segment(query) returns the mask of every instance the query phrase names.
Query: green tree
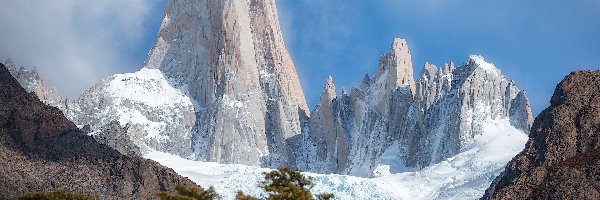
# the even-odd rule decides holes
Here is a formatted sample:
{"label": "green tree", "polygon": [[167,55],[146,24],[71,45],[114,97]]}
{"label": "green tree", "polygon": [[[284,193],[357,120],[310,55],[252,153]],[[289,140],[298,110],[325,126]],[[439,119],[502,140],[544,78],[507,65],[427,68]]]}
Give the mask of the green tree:
{"label": "green tree", "polygon": [[212,186],[207,190],[205,190],[199,187],[188,187],[180,185],[177,185],[176,188],[179,194],[175,195],[173,195],[163,192],[158,194],[161,200],[211,200],[220,199],[220,197],[216,192]]}
{"label": "green tree", "polygon": [[257,198],[252,196],[246,195],[241,191],[238,191],[238,192],[236,196],[236,200],[260,200]]}
{"label": "green tree", "polygon": [[84,194],[80,193],[73,193],[62,190],[55,190],[57,191],[47,192],[41,192],[29,193],[21,197],[18,197],[17,200],[91,200],[92,198]]}
{"label": "green tree", "polygon": [[[288,168],[281,168],[265,174],[265,180],[261,184],[262,188],[269,194],[268,200],[313,200],[313,196],[310,190],[313,186],[312,178],[303,176],[299,171]],[[316,196],[320,200],[327,200],[333,198],[333,194],[321,194]]]}
{"label": "green tree", "polygon": [[321,194],[317,195],[318,200],[329,200],[334,198],[334,195],[329,193],[325,193],[327,194]]}

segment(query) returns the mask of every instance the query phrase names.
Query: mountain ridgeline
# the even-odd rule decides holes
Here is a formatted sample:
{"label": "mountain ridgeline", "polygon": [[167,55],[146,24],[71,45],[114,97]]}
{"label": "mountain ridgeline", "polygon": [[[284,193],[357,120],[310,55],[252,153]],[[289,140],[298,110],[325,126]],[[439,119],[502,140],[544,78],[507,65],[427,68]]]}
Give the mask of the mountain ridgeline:
{"label": "mountain ridgeline", "polygon": [[[189,159],[269,167],[292,166],[304,171],[371,176],[375,173],[390,173],[428,166],[455,155],[481,134],[486,123],[495,120],[507,120],[515,127],[524,131],[529,131],[532,121],[528,98],[524,92],[516,87],[515,83],[502,75],[500,70],[480,56],[470,56],[464,65],[457,67],[450,63],[441,68],[426,63],[418,80],[413,77],[413,64],[408,44],[404,39],[394,39],[389,52],[382,56],[374,76],[367,75],[360,85],[338,95],[332,78],[328,79],[318,104],[312,112],[308,109],[294,65],[284,44],[274,0],[245,0],[215,1],[169,0],[155,45],[141,69],[133,73],[113,75],[97,83],[76,100],[66,100],[53,96],[44,102],[59,108],[77,125],[90,127],[90,135],[103,137],[102,141],[127,154],[133,150],[142,155],[151,151],[162,151]],[[40,81],[38,77],[21,81],[25,87],[31,81]],[[121,136],[107,137],[106,129]],[[129,148],[118,147],[123,144],[136,146]],[[27,91],[36,91],[35,86]]]}
{"label": "mountain ridgeline", "polygon": [[[109,147],[98,142],[83,133],[56,108],[46,105],[33,95],[24,90],[19,83],[24,83],[13,78],[14,67],[8,66],[9,71],[4,65],[0,64],[0,109],[0,167],[0,199],[14,199],[27,193],[63,189],[68,191],[85,193],[97,199],[154,199],[157,192],[174,192],[177,184],[197,187],[192,181],[176,174],[173,170],[162,166],[156,162],[138,157],[131,157],[123,155]],[[21,77],[37,77],[23,74],[36,74],[20,70]]]}
{"label": "mountain ridgeline", "polygon": [[514,83],[501,75],[500,70],[488,63],[480,56],[470,56],[468,61],[462,66],[457,68],[451,63],[439,68],[427,63],[422,70],[420,81],[413,80],[413,71],[410,52],[406,41],[402,39],[395,39],[389,53],[382,56],[378,69],[373,78],[366,76],[360,86],[352,88],[351,92],[342,91],[341,96],[337,96],[332,79],[327,80],[326,86],[319,103],[304,126],[301,144],[297,164],[300,169],[325,173],[334,172],[364,176],[369,176],[380,165],[391,166],[384,173],[400,172],[409,168],[417,169],[431,165],[457,154],[483,132],[484,125],[492,120],[509,120],[514,127],[528,132],[532,120],[529,102],[524,92],[516,87]]}

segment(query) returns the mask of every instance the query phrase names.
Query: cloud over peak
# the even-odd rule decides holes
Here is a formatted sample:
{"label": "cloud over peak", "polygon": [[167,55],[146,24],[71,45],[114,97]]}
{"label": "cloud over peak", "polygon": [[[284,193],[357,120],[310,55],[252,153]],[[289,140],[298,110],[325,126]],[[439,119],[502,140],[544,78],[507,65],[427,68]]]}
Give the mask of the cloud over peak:
{"label": "cloud over peak", "polygon": [[73,98],[100,79],[113,73],[136,69],[143,60],[133,55],[140,45],[149,42],[144,40],[149,31],[154,35],[156,30],[146,30],[150,27],[145,24],[149,22],[149,16],[158,9],[163,10],[159,5],[162,1],[154,0],[108,0],[98,1],[76,0],[47,1],[29,0],[10,0],[4,2],[0,9],[0,60],[11,56],[19,66],[37,67],[44,78],[52,85],[57,85],[63,95]]}

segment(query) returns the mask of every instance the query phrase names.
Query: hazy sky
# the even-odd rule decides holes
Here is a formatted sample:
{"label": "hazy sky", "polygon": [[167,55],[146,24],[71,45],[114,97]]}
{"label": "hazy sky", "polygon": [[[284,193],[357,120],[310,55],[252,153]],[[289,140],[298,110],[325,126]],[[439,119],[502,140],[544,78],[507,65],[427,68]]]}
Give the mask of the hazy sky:
{"label": "hazy sky", "polygon": [[[411,49],[416,75],[420,74],[423,64],[428,61],[439,66],[448,61],[453,61],[459,65],[465,62],[469,54],[480,54],[493,63],[508,77],[516,82],[518,87],[525,89],[532,102],[534,115],[546,107],[556,84],[571,71],[578,69],[600,69],[600,0],[574,0],[570,1],[542,0],[525,1],[521,0],[488,1],[474,0],[371,0],[278,0],[280,18],[286,43],[295,63],[309,104],[313,108],[323,88],[327,76],[332,75],[338,89],[358,85],[365,73],[372,74],[376,70],[379,56],[387,51],[394,37],[406,38]],[[99,1],[77,0],[44,1],[36,0],[6,0],[0,9],[0,60],[11,56],[18,65],[36,66],[49,83],[58,86],[60,92],[71,98],[77,96],[94,83],[111,74],[135,71],[143,62],[148,51],[153,45],[166,1],[162,0],[107,0]]]}

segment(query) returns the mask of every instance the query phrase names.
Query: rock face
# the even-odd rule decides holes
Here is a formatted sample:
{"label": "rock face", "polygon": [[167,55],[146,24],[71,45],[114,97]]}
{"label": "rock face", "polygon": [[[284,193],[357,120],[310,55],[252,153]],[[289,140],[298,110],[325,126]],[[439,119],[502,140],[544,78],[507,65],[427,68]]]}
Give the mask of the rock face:
{"label": "rock face", "polygon": [[113,121],[99,130],[89,134],[97,141],[102,144],[104,144],[116,150],[122,154],[132,156],[137,156],[141,157],[142,156],[140,148],[135,144],[133,142],[130,137],[127,133],[128,127],[122,127],[117,121]]}
{"label": "rock face", "polygon": [[46,105],[23,89],[4,66],[0,64],[0,121],[0,176],[0,199],[13,199],[28,192],[50,191],[58,188],[92,195],[98,199],[145,199],[154,198],[157,192],[163,191],[174,192],[176,184],[195,186],[191,181],[178,175],[172,170],[161,166],[156,162],[136,157],[125,156],[85,135],[56,108]]}
{"label": "rock face", "polygon": [[600,176],[600,71],[578,71],[570,74],[557,86],[550,102],[550,106],[539,114],[532,127],[529,140],[524,150],[508,163],[505,170],[492,184],[487,190],[483,199],[600,199],[600,192],[598,188]]}
{"label": "rock face", "polygon": [[531,122],[531,113],[528,100],[524,92],[518,89],[513,82],[502,75],[499,69],[487,62],[480,56],[471,56],[463,66],[456,68],[452,62],[440,69],[430,64],[425,64],[420,80],[414,82],[410,52],[406,41],[402,39],[395,39],[391,46],[390,52],[382,56],[377,72],[372,79],[367,75],[360,86],[353,88],[350,94],[336,96],[332,81],[328,80],[326,88],[317,107],[313,112],[301,139],[306,145],[295,153],[302,158],[314,158],[298,161],[298,167],[303,170],[327,173],[333,172],[365,176],[371,176],[381,166],[389,167],[391,172],[399,172],[431,165],[457,154],[483,132],[483,126],[493,120],[504,119],[510,120],[512,126],[528,132]]}
{"label": "rock face", "polygon": [[170,0],[166,10],[156,44],[145,64],[145,68],[161,70],[177,88],[185,87],[190,97],[197,102],[197,125],[193,140],[194,149],[197,159],[228,163],[238,163],[251,165],[278,166],[289,164],[292,159],[285,141],[301,132],[298,110],[307,112],[308,108],[292,61],[284,45],[274,0],[193,1],[187,0]]}

